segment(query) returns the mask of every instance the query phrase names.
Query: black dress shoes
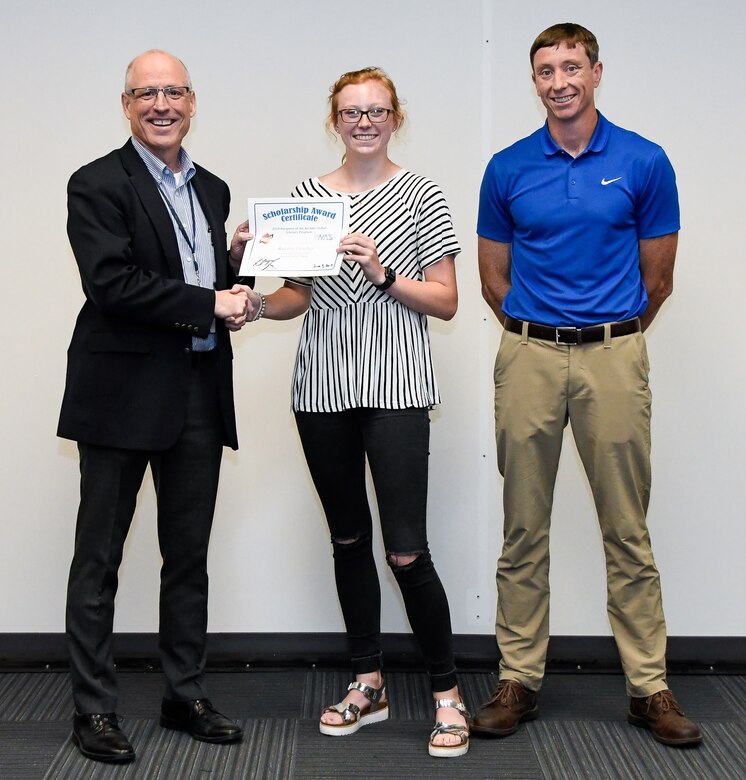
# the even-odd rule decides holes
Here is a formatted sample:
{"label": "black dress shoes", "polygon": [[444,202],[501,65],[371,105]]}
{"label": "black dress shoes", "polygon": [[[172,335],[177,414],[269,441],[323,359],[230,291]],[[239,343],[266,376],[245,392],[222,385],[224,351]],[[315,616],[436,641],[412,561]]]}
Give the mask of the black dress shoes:
{"label": "black dress shoes", "polygon": [[127,738],[119,727],[116,713],[105,713],[103,714],[75,714],[73,721],[73,727],[72,740],[85,757],[104,762],[127,762],[135,760],[135,751]]}
{"label": "black dress shoes", "polygon": [[213,743],[225,743],[239,741],[242,737],[242,729],[234,722],[217,711],[208,699],[197,699],[186,701],[176,701],[163,698],[162,703],[160,725],[167,728],[186,732],[196,739],[201,741]]}

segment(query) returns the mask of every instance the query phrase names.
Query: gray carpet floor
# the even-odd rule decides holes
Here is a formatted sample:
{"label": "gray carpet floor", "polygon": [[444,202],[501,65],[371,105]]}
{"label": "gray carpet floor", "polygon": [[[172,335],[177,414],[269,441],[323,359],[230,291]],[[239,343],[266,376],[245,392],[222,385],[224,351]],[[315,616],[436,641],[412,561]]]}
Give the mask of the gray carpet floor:
{"label": "gray carpet floor", "polygon": [[[677,749],[661,746],[645,731],[628,726],[625,719],[627,702],[620,674],[548,674],[540,699],[541,718],[526,724],[508,739],[472,739],[469,754],[457,759],[430,759],[426,748],[432,717],[427,680],[423,673],[388,672],[391,718],[346,738],[326,738],[318,733],[317,719],[322,706],[340,700],[349,678],[346,673],[309,669],[210,672],[209,685],[213,704],[244,726],[244,740],[238,744],[223,747],[201,743],[157,725],[163,679],[157,672],[121,672],[119,714],[138,755],[135,764],[116,766],[84,760],[69,739],[73,709],[66,672],[0,672],[0,779],[5,780],[109,780],[230,780],[241,778],[264,780],[325,780],[333,778],[389,778],[539,780],[632,779],[727,780],[746,779],[746,676],[678,675],[668,680],[687,714],[699,723],[705,740],[699,748]],[[474,708],[488,697],[497,681],[493,673],[462,673],[459,684],[468,707]]]}

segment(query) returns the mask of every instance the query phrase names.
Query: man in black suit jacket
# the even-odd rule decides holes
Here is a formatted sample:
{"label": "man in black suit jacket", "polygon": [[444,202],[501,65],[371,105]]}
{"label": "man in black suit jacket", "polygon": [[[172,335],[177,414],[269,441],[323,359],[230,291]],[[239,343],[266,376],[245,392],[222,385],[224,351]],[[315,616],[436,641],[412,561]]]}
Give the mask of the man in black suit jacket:
{"label": "man in black suit jacket", "polygon": [[[159,546],[162,554],[159,643],[166,684],[160,723],[165,727],[183,730],[206,742],[230,742],[242,738],[239,726],[216,711],[206,697],[204,677],[208,579],[206,561],[223,445],[237,448],[232,382],[232,355],[228,331],[240,329],[248,313],[246,288],[238,285],[229,267],[224,224],[228,215],[230,195],[226,183],[192,162],[181,145],[195,111],[195,97],[184,63],[163,51],[152,50],[134,59],[128,68],[122,102],[133,136],[123,147],[79,169],[68,186],[68,232],[86,299],[78,317],[68,353],[68,367],[58,435],[79,442],[81,495],[68,588],[66,621],[75,707],[72,739],[84,755],[102,761],[133,761],[135,753],[116,717],[117,691],[111,643],[118,568],[146,466],[151,465],[157,497]],[[243,243],[234,237],[238,256]]]}

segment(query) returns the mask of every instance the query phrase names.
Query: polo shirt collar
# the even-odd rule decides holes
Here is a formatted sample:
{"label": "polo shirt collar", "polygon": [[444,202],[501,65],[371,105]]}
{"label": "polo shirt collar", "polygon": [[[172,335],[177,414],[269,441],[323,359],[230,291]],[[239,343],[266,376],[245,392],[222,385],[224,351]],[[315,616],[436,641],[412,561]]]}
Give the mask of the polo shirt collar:
{"label": "polo shirt collar", "polygon": [[[601,113],[597,110],[598,121],[595,129],[587,148],[583,153],[589,152],[593,152],[597,153],[603,151],[607,144],[610,132],[610,127],[609,123]],[[547,156],[552,156],[562,151],[552,137],[548,128],[548,122],[545,122],[540,135],[540,142],[543,153]]]}

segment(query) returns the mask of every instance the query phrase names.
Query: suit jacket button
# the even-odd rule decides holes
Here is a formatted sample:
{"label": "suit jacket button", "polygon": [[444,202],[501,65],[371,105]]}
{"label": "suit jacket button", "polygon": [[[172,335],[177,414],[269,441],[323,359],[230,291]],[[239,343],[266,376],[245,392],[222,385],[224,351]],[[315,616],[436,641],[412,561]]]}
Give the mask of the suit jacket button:
{"label": "suit jacket button", "polygon": [[183,349],[185,354],[190,354],[192,351],[192,349],[188,347]]}

